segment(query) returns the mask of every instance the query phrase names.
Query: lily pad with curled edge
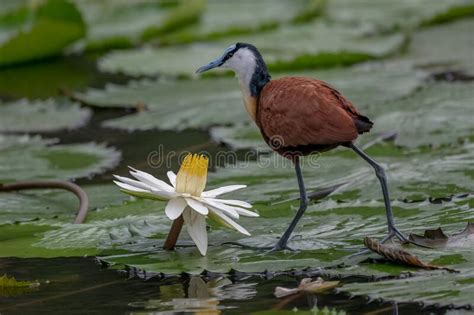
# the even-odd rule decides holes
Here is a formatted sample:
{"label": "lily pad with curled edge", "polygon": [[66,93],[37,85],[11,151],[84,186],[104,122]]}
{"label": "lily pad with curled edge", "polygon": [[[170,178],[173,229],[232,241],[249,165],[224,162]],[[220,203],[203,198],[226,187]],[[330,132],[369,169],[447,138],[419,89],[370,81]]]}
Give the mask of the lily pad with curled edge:
{"label": "lily pad with curled edge", "polygon": [[425,230],[424,235],[410,234],[410,239],[420,244],[430,247],[440,247],[463,248],[469,248],[473,246],[474,242],[474,223],[468,222],[467,226],[463,231],[447,236],[443,231],[441,227],[437,229]]}
{"label": "lily pad with curled edge", "polygon": [[[450,246],[447,244],[436,249],[426,249],[410,247],[409,251],[413,254],[419,257],[424,261],[430,261],[430,265],[441,265],[457,271],[457,273],[439,270],[418,272],[412,273],[413,277],[402,279],[392,280],[370,283],[352,283],[344,285],[340,290],[351,293],[353,295],[365,295],[373,299],[377,298],[386,301],[392,301],[401,303],[408,302],[421,302],[427,305],[434,305],[444,307],[469,308],[473,308],[472,293],[474,289],[474,274],[472,270],[472,266],[474,262],[474,255],[472,251],[474,240],[471,229],[472,224],[468,224],[468,227],[458,235],[463,239],[461,246]],[[432,245],[434,242],[428,242],[422,236],[415,239],[425,245]],[[436,239],[440,238],[437,232]],[[375,265],[381,265],[376,262]]]}
{"label": "lily pad with curled edge", "polygon": [[[86,238],[89,245],[95,238],[104,249],[114,244],[115,248],[129,251],[120,255],[102,256],[103,260],[119,266],[127,265],[144,270],[149,273],[160,273],[170,274],[182,272],[198,274],[205,270],[225,273],[232,269],[243,272],[278,272],[292,270],[310,272],[324,267],[333,266],[327,273],[333,275],[348,275],[353,274],[361,276],[394,277],[405,271],[411,271],[411,268],[394,268],[388,266],[377,269],[368,264],[362,264],[333,268],[346,260],[347,256],[361,248],[362,238],[368,235],[380,237],[386,233],[386,225],[382,202],[360,201],[340,203],[328,200],[319,204],[311,205],[298,227],[289,245],[299,251],[271,253],[251,246],[272,246],[286,227],[292,216],[297,202],[276,205],[254,204],[261,216],[255,225],[256,219],[240,218],[239,223],[248,228],[252,236],[244,237],[238,234],[212,224],[209,233],[210,244],[207,257],[198,256],[195,246],[185,242],[188,238],[184,232],[178,242],[182,244],[173,252],[161,250],[161,245],[165,236],[169,223],[150,217],[142,216],[124,218],[130,225],[113,228],[114,220],[92,221],[90,226],[70,226],[45,234],[39,245],[53,249],[71,246],[77,237]],[[433,222],[448,221],[447,227],[451,230],[458,228],[467,210],[463,206],[453,201],[442,204],[394,202],[396,221],[401,230],[419,230]],[[437,259],[449,253],[444,250],[431,253],[428,261]],[[111,228],[116,230],[113,238],[104,237]],[[438,213],[450,213],[449,219],[435,215]],[[231,242],[240,242],[251,247],[242,248]],[[159,233],[157,238],[149,239],[148,233]],[[463,254],[466,261],[471,258]]]}
{"label": "lily pad with curled edge", "polygon": [[68,144],[54,145],[58,139],[45,139],[38,136],[18,136],[0,135],[0,182],[10,182],[20,180],[47,179],[72,179],[89,176],[100,173],[116,165],[120,158],[120,152],[106,145],[93,143]]}
{"label": "lily pad with curled edge", "polygon": [[232,2],[228,1],[210,0],[205,1],[205,9],[198,23],[182,30],[164,36],[163,40],[168,43],[178,43],[209,39],[213,39],[229,35],[237,35],[269,29],[276,28],[279,24],[296,20],[303,18],[310,18],[315,15],[319,14],[324,6],[325,1],[317,0],[262,0],[257,2],[251,1]]}
{"label": "lily pad with curled edge", "polygon": [[113,2],[103,1],[76,0],[75,2],[78,6],[88,27],[88,32],[86,38],[75,48],[80,48],[88,50],[102,50],[116,48],[121,48],[133,46],[141,42],[144,34],[148,34],[148,38],[152,34],[159,35],[165,32],[169,32],[184,27],[197,20],[203,9],[202,1],[198,0],[185,1],[173,6],[163,6],[159,3],[145,0]]}
{"label": "lily pad with curled edge", "polygon": [[81,127],[89,121],[92,113],[90,109],[80,107],[76,104],[68,102],[56,102],[51,99],[43,101],[30,101],[23,99],[21,100],[0,104],[0,132],[48,132],[63,129],[72,129]]}
{"label": "lily pad with curled edge", "polygon": [[298,69],[325,68],[343,66],[373,59],[382,58],[399,51],[405,43],[406,37],[400,33],[381,36],[363,37],[357,29],[326,24],[321,22],[293,25],[280,28],[259,34],[247,34],[230,38],[214,43],[152,48],[148,47],[111,53],[99,60],[99,67],[102,71],[114,73],[121,72],[126,74],[151,76],[161,74],[190,77],[194,76],[197,68],[222,55],[224,49],[233,43],[240,42],[252,43],[259,49],[271,71],[286,71]]}
{"label": "lily pad with curled edge", "polygon": [[[433,72],[446,71],[459,71],[470,75],[474,74],[474,58],[472,52],[472,48],[474,44],[474,40],[471,32],[474,26],[474,19],[466,19],[455,22],[422,29],[414,33],[407,49],[406,54],[396,59],[400,63],[407,63]],[[436,49],[432,49],[433,45],[436,45]],[[451,48],[456,47],[456,49]]]}
{"label": "lily pad with curled edge", "polygon": [[[472,143],[456,146],[455,145],[416,151],[412,151],[386,143],[381,143],[367,150],[368,154],[375,158],[385,168],[392,199],[411,200],[421,200],[432,198],[445,197],[472,191],[472,175],[468,170],[473,169],[474,147]],[[330,198],[351,200],[355,198],[382,200],[382,196],[379,183],[372,167],[346,147],[332,152],[306,157],[302,165],[302,169],[307,189],[311,191],[330,186],[342,185],[328,197]],[[248,161],[228,165],[225,169],[221,169],[210,175],[216,185],[223,185],[238,182],[245,182],[256,189],[244,190],[234,193],[240,198],[256,201],[266,201],[279,202],[291,198],[299,197],[294,168],[290,161],[276,154],[266,156],[247,153]],[[256,158],[257,162],[249,161]]]}
{"label": "lily pad with curled edge", "polygon": [[[77,93],[75,97],[92,106],[107,107],[134,107],[138,103],[144,103],[149,110],[115,119],[106,120],[103,126],[131,130],[166,129],[205,128],[216,125],[233,125],[250,121],[244,108],[237,80],[233,78],[217,78],[213,79],[170,81],[153,81],[147,80],[135,81],[126,86],[108,85],[105,90],[90,89],[84,93]],[[331,70],[311,72],[294,72],[287,75],[298,75],[324,79],[341,90],[345,95],[360,107],[365,108],[379,106],[385,102],[409,95],[419,87],[422,83],[424,75],[406,68],[379,68],[375,66],[354,68],[343,70]],[[387,84],[393,88],[386,90]]]}
{"label": "lily pad with curled edge", "polygon": [[454,274],[446,272],[432,271],[424,272],[413,277],[402,279],[365,283],[352,283],[344,285],[340,290],[349,293],[354,296],[366,296],[372,299],[380,299],[387,302],[391,301],[399,303],[422,303],[427,306],[433,305],[439,307],[470,309],[474,306],[472,300],[472,293],[474,289],[474,273],[472,270],[472,259],[469,264],[464,269],[460,269],[460,273]]}
{"label": "lily pad with curled edge", "polygon": [[[471,2],[464,0],[456,0],[440,1],[434,2],[430,0],[414,0],[386,1],[372,0],[357,2],[349,0],[334,0],[328,2],[325,13],[325,17],[332,21],[346,25],[362,27],[368,33],[372,33],[388,32],[400,29],[412,29],[440,14],[448,12],[451,8],[456,7],[468,6]],[[465,14],[469,14],[469,9]]]}
{"label": "lily pad with curled edge", "polygon": [[470,82],[462,83],[458,82],[452,84],[444,83],[432,84],[415,93],[409,97],[385,104],[378,107],[374,106],[367,114],[373,113],[374,129],[375,133],[387,130],[395,130],[399,133],[394,143],[408,147],[412,147],[432,145],[437,146],[467,139],[474,134],[474,129],[471,118],[474,114],[472,103],[474,96],[474,84]]}

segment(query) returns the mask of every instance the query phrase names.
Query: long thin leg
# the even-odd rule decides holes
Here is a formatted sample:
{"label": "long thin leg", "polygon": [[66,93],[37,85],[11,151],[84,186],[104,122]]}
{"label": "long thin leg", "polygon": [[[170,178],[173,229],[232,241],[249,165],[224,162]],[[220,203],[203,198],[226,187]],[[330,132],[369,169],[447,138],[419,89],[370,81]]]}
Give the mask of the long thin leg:
{"label": "long thin leg", "polygon": [[287,248],[287,244],[288,240],[296,226],[306,210],[308,205],[308,200],[305,188],[300,164],[299,157],[295,157],[294,162],[296,174],[297,179],[299,188],[300,196],[300,204],[299,208],[297,212],[286,231],[284,233],[273,249],[274,250],[281,250]]}
{"label": "long thin leg", "polygon": [[386,177],[383,167],[370,157],[363,151],[353,144],[349,145],[354,151],[374,168],[376,175],[380,182],[383,194],[386,211],[387,220],[388,228],[388,235],[381,241],[384,242],[395,236],[397,236],[400,240],[404,242],[408,242],[408,240],[395,226],[393,214],[390,199]]}

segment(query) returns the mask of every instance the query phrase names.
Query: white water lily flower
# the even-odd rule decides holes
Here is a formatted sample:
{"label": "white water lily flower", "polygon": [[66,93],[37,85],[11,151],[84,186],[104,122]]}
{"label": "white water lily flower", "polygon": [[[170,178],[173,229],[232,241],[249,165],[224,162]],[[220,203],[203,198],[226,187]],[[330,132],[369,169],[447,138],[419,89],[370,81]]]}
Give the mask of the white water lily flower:
{"label": "white water lily flower", "polygon": [[167,174],[171,185],[147,173],[131,168],[130,173],[135,179],[114,175],[118,181],[114,181],[125,193],[139,197],[158,200],[169,200],[165,208],[165,213],[172,221],[182,216],[188,232],[202,255],[206,255],[208,242],[205,217],[207,216],[221,224],[234,229],[245,235],[251,234],[232,219],[238,219],[240,215],[252,217],[259,217],[257,213],[247,210],[252,207],[249,203],[238,200],[218,199],[217,196],[247,187],[244,185],[229,185],[207,191],[204,191],[207,182],[208,160],[205,156],[188,154],[185,158],[176,176],[171,170]]}

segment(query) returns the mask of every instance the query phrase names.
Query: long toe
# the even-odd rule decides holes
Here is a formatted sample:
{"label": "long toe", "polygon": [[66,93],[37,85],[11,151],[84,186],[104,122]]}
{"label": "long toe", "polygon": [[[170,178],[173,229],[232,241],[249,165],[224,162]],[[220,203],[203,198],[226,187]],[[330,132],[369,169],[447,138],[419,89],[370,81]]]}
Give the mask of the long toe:
{"label": "long toe", "polygon": [[269,250],[270,254],[271,252],[284,251],[282,250],[296,251],[296,250],[290,247],[285,244],[283,245],[278,242],[278,243]]}
{"label": "long toe", "polygon": [[397,228],[395,227],[390,227],[390,231],[389,235],[394,235],[391,237],[395,236],[403,243],[410,243],[409,239]]}

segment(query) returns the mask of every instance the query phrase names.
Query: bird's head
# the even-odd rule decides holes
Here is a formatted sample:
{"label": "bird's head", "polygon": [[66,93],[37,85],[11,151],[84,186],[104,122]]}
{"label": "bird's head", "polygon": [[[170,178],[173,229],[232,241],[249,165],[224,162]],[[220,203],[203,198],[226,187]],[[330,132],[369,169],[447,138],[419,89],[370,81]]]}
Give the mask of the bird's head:
{"label": "bird's head", "polygon": [[255,46],[247,43],[241,43],[239,42],[226,48],[223,55],[210,63],[197,69],[196,73],[200,73],[219,67],[231,69],[236,73],[240,80],[241,86],[243,89],[248,90],[249,95],[257,97],[264,85],[269,82],[271,78],[269,74],[265,63],[260,53]]}

